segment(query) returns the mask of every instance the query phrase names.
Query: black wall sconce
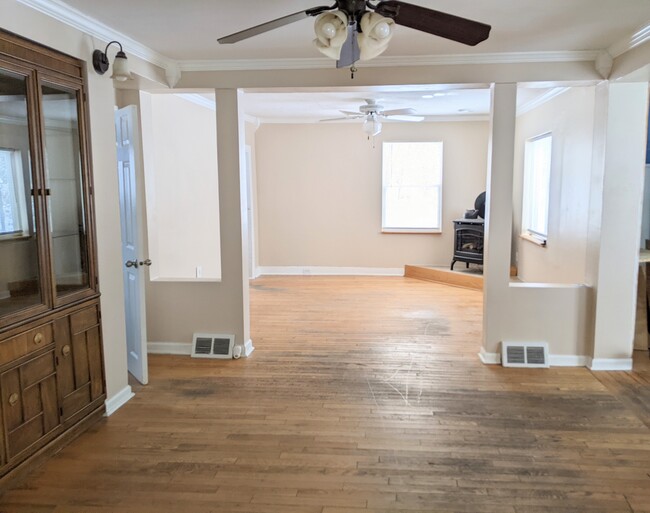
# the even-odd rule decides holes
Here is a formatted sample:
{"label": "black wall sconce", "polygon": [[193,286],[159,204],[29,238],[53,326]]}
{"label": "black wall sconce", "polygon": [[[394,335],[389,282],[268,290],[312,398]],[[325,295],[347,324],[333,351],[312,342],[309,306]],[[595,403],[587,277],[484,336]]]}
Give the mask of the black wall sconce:
{"label": "black wall sconce", "polygon": [[93,67],[98,74],[103,75],[108,69],[110,64],[107,54],[108,49],[112,44],[116,44],[120,47],[115,57],[113,65],[113,74],[111,78],[118,81],[124,81],[133,79],[133,78],[128,68],[128,63],[126,55],[123,51],[122,46],[118,41],[112,41],[108,43],[104,52],[98,50],[94,50],[93,55]]}

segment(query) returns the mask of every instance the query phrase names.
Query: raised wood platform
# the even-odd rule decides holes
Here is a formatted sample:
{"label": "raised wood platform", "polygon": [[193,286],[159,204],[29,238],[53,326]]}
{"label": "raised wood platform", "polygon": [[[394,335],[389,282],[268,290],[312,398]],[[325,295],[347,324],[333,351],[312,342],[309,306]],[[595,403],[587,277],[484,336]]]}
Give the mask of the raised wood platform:
{"label": "raised wood platform", "polygon": [[483,290],[483,279],[482,272],[476,268],[472,267],[468,269],[460,269],[452,271],[447,268],[405,265],[405,277],[444,284],[476,290]]}

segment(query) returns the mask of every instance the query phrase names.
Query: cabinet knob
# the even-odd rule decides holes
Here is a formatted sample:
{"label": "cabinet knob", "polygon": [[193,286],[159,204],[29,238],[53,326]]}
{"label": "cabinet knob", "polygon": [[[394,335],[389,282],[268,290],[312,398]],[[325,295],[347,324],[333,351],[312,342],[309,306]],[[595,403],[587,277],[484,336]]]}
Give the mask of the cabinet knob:
{"label": "cabinet knob", "polygon": [[18,402],[19,398],[19,397],[17,393],[14,393],[9,396],[9,405],[12,406],[13,406]]}
{"label": "cabinet knob", "polygon": [[149,266],[153,265],[152,264],[152,261],[149,259],[145,259],[147,260],[141,261],[139,263],[140,265]]}
{"label": "cabinet knob", "polygon": [[70,345],[64,345],[61,351],[63,356],[65,357],[69,356],[69,355],[71,351]]}
{"label": "cabinet knob", "polygon": [[43,334],[42,333],[38,333],[34,336],[33,340],[36,345],[41,344],[44,338]]}

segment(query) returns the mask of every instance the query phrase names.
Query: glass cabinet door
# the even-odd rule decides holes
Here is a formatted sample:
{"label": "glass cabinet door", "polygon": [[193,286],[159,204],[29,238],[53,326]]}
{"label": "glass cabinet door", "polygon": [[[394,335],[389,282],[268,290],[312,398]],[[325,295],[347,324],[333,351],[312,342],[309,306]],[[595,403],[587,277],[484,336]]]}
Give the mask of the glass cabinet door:
{"label": "glass cabinet door", "polygon": [[27,76],[4,69],[0,69],[0,319],[47,302],[42,287],[42,270],[40,244],[37,236],[39,232],[35,188],[32,170]]}
{"label": "glass cabinet door", "polygon": [[42,102],[43,132],[45,155],[46,190],[51,240],[51,255],[55,293],[57,297],[65,296],[90,287],[90,272],[89,267],[87,209],[85,203],[82,155],[80,145],[80,133],[78,91],[61,86],[46,83],[41,86]]}

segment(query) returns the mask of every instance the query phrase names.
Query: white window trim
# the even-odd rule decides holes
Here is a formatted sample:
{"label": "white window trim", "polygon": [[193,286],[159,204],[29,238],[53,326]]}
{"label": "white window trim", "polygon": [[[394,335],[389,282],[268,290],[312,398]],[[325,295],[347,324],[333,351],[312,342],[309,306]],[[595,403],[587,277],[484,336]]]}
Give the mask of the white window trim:
{"label": "white window trim", "polygon": [[381,234],[442,234],[443,218],[442,220],[443,213],[442,205],[443,195],[444,171],[444,144],[442,140],[436,140],[434,141],[384,141],[384,144],[409,143],[439,143],[442,147],[440,159],[441,159],[440,185],[430,186],[438,189],[439,201],[439,207],[438,218],[440,222],[440,227],[424,228],[394,227],[386,226],[385,220],[386,218],[386,187],[384,183],[383,154],[382,157],[382,176],[381,185],[382,189],[381,210]]}
{"label": "white window trim", "polygon": [[[546,247],[547,243],[548,233],[542,233],[536,231],[531,229],[526,226],[526,187],[527,155],[525,150],[524,153],[523,191],[522,206],[522,230],[519,236],[523,239],[541,246]],[[549,197],[546,199],[549,201],[549,205],[547,205],[546,231],[548,232],[548,225],[550,213],[548,210],[550,209],[550,183],[552,170],[552,152],[553,144],[551,131],[549,131],[530,138],[525,141],[525,146],[531,143],[547,138],[551,138],[551,154],[550,159],[549,182],[548,187]]]}

